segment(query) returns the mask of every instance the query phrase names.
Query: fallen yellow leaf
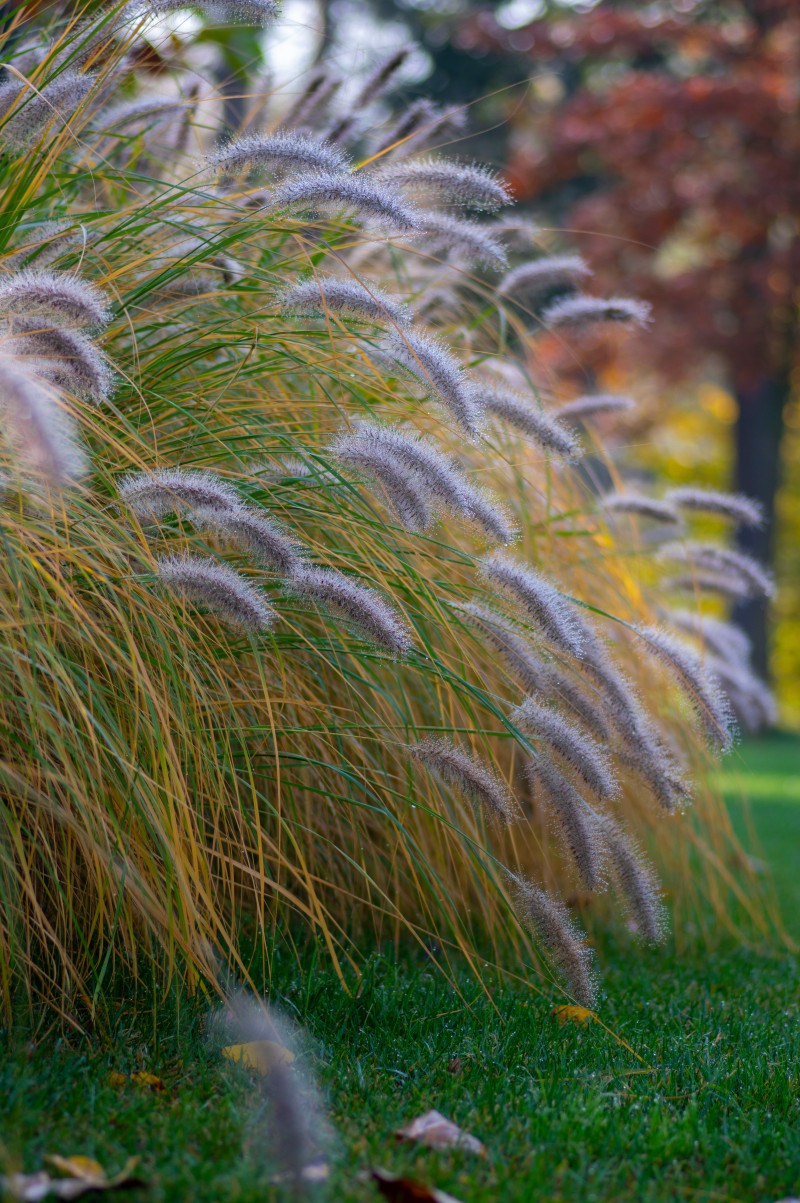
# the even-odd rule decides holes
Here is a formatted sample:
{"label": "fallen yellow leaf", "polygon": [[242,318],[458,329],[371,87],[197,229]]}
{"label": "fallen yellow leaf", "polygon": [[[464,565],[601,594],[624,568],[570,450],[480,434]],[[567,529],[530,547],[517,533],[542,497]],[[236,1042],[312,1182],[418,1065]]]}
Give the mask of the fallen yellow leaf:
{"label": "fallen yellow leaf", "polygon": [[109,1084],[116,1088],[120,1088],[126,1085],[128,1081],[127,1076],[117,1071],[111,1071],[109,1074]]}
{"label": "fallen yellow leaf", "polygon": [[570,1021],[580,1025],[585,1025],[591,1022],[597,1022],[597,1016],[595,1012],[589,1009],[575,1005],[563,1005],[553,1008],[551,1013],[562,1026]]}
{"label": "fallen yellow leaf", "polygon": [[295,1058],[292,1052],[276,1042],[268,1040],[261,1040],[224,1047],[221,1051],[223,1056],[263,1075],[267,1075],[278,1068],[289,1066],[294,1062]]}

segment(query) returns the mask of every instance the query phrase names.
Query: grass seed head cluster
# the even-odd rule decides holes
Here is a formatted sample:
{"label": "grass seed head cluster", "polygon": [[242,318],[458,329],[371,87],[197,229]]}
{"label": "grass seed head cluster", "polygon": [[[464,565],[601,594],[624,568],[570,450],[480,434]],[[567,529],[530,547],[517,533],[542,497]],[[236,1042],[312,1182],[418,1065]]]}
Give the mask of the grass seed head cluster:
{"label": "grass seed head cluster", "polygon": [[[4,62],[26,67],[0,87],[3,218],[0,239],[0,400],[2,404],[3,656],[0,984],[8,1008],[17,983],[73,1016],[87,1013],[118,960],[137,970],[143,958],[212,977],[220,953],[242,976],[296,922],[321,939],[343,980],[356,968],[352,940],[368,924],[375,938],[431,939],[477,963],[489,943],[501,964],[552,966],[577,1001],[593,1000],[590,948],[562,901],[579,881],[609,922],[616,897],[646,940],[662,933],[660,886],[640,847],[657,831],[661,868],[689,902],[706,896],[734,930],[724,882],[739,852],[725,814],[701,788],[692,815],[679,818],[708,742],[729,746],[729,702],[751,726],[769,713],[768,693],[749,669],[741,636],[717,618],[661,605],[666,562],[686,568],[675,590],[723,580],[729,592],[768,592],[764,571],[734,551],[690,538],[694,511],[755,522],[751,502],[684,488],[650,500],[623,487],[603,496],[582,460],[607,455],[598,431],[634,404],[602,393],[569,399],[538,362],[538,333],[547,326],[579,348],[584,329],[647,324],[641,303],[580,293],[591,271],[576,255],[548,253],[496,172],[448,153],[464,121],[423,100],[378,124],[379,109],[409,48],[375,65],[349,109],[340,102],[341,79],[324,63],[291,96],[255,95],[245,130],[223,138],[221,100],[199,85],[191,54],[161,44],[157,95],[147,69],[150,21],[182,3],[119,4],[71,24],[46,13],[7,29]],[[276,15],[270,0],[205,6],[209,19],[260,24]],[[631,556],[642,529],[684,518],[687,539]]]}

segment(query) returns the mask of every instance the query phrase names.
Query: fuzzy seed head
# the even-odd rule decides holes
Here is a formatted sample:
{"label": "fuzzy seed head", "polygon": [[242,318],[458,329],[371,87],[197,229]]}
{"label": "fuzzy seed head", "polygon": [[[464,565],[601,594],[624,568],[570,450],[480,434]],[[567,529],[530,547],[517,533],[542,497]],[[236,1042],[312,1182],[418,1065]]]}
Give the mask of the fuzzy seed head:
{"label": "fuzzy seed head", "polygon": [[151,473],[138,473],[125,476],[119,483],[119,496],[124,505],[138,517],[148,521],[156,521],[172,512],[193,511],[224,513],[239,507],[239,497],[235,489],[217,476],[211,473],[178,469],[158,469]]}
{"label": "fuzzy seed head", "polygon": [[608,514],[629,514],[658,523],[680,525],[680,516],[677,510],[667,502],[641,494],[626,491],[609,493],[600,499],[600,505]]}
{"label": "fuzzy seed head", "polygon": [[551,329],[572,328],[581,328],[594,323],[620,324],[644,327],[649,324],[651,309],[647,303],[633,299],[620,297],[600,298],[581,294],[560,299],[547,306],[542,312],[541,319],[544,326]]}
{"label": "fuzzy seed head", "polygon": [[573,425],[595,416],[604,414],[629,412],[636,408],[636,403],[628,397],[612,394],[589,394],[574,399],[566,403],[557,409],[553,416],[562,424]]}
{"label": "fuzzy seed head", "polygon": [[521,729],[542,740],[557,753],[600,799],[613,798],[619,791],[618,783],[611,768],[607,754],[596,741],[563,718],[552,706],[544,705],[529,696],[512,714],[512,721]]}
{"label": "fuzzy seed head", "polygon": [[412,758],[425,766],[447,784],[456,787],[471,801],[481,807],[488,820],[509,824],[519,817],[519,810],[516,800],[504,780],[479,757],[456,745],[440,739],[429,738],[409,747],[409,753]]}
{"label": "fuzzy seed head", "polygon": [[500,385],[480,383],[476,387],[485,411],[504,420],[521,431],[540,446],[556,455],[567,458],[576,456],[580,449],[578,441],[569,429],[539,407],[534,398],[526,398]]}
{"label": "fuzzy seed head", "polygon": [[404,656],[413,648],[412,640],[409,632],[397,613],[378,592],[333,569],[301,568],[286,583],[291,592],[318,602],[334,610],[361,629],[372,642],[387,649],[396,655]]}
{"label": "fuzzy seed head", "polygon": [[415,473],[385,447],[355,435],[345,435],[334,444],[331,452],[340,462],[370,476],[379,483],[388,495],[390,502],[403,526],[413,532],[420,532],[429,528],[433,521],[434,515],[430,507],[428,494]]}
{"label": "fuzzy seed head", "polygon": [[733,744],[735,731],[730,710],[721,691],[718,679],[704,667],[701,659],[690,646],[654,624],[637,629],[649,652],[663,663],[673,672],[691,703],[700,725],[712,746],[722,753],[729,751]]}
{"label": "fuzzy seed head", "polygon": [[[554,255],[539,257],[515,267],[502,278],[497,287],[499,293],[522,303],[535,301],[554,287],[565,288],[573,287],[581,280],[591,276],[591,270],[581,257],[575,255]],[[537,227],[534,232],[538,235],[542,232]]]}
{"label": "fuzzy seed head", "polygon": [[[57,78],[39,90],[39,94],[32,94],[22,99],[0,130],[0,141],[16,149],[20,149],[30,144],[49,126],[66,124],[91,91],[95,81],[93,76],[65,70]],[[0,113],[7,110],[16,97],[22,95],[22,86],[12,82],[0,88]],[[8,95],[10,100],[4,111],[3,106]],[[10,88],[14,88],[14,95],[5,92]]]}
{"label": "fuzzy seed head", "polygon": [[113,389],[112,375],[102,356],[92,342],[79,331],[52,327],[37,319],[16,317],[10,320],[8,347],[25,365],[25,369],[50,381],[58,388],[99,403],[107,398]]}
{"label": "fuzzy seed head", "polygon": [[570,995],[583,1007],[592,1007],[595,997],[595,990],[592,953],[569,916],[563,903],[531,882],[512,876],[514,904],[521,921],[530,928],[559,970],[563,973]]}
{"label": "fuzzy seed head", "polygon": [[505,543],[514,535],[513,522],[500,505],[481,489],[476,488],[452,462],[423,439],[408,436],[393,428],[362,422],[357,425],[352,433],[343,436],[334,446],[334,453],[342,457],[359,458],[365,467],[371,460],[375,465],[393,462],[398,484],[403,477],[434,510],[444,509],[466,520],[475,522],[492,538]]}
{"label": "fuzzy seed head", "polygon": [[506,185],[493,173],[486,168],[464,164],[438,157],[407,159],[381,168],[377,173],[384,182],[393,183],[414,193],[432,194],[439,201],[477,210],[494,211],[512,202],[512,194]]}
{"label": "fuzzy seed head", "polygon": [[392,189],[378,186],[355,175],[335,174],[321,172],[317,174],[304,174],[278,184],[272,192],[268,205],[270,209],[290,208],[299,205],[305,206],[330,205],[343,209],[353,210],[402,231],[413,230],[417,224],[415,214],[406,206],[398,201]]}
{"label": "fuzzy seed head", "polygon": [[425,388],[429,396],[443,403],[462,428],[471,435],[476,433],[479,413],[470,383],[459,363],[444,343],[428,335],[408,331],[403,333],[395,332],[389,336],[383,346],[384,352],[398,363]]}
{"label": "fuzzy seed head", "polygon": [[659,557],[665,560],[697,566],[701,573],[708,573],[722,583],[727,582],[737,596],[770,598],[775,594],[774,580],[758,561],[745,553],[716,544],[687,541],[683,543],[668,543],[660,549]]}
{"label": "fuzzy seed head", "polygon": [[708,489],[692,487],[681,487],[669,490],[666,495],[666,500],[679,509],[694,512],[703,512],[730,519],[741,526],[756,527],[763,525],[764,519],[763,507],[755,500],[742,494],[731,494]]}
{"label": "fuzzy seed head", "polygon": [[324,141],[299,133],[286,133],[246,135],[224,144],[208,154],[206,160],[212,168],[225,173],[236,173],[246,170],[268,170],[279,175],[290,173],[317,171],[329,175],[348,172],[350,164],[344,152]]}
{"label": "fuzzy seed head", "polygon": [[541,756],[526,765],[526,774],[531,785],[540,787],[546,803],[556,816],[569,848],[582,882],[587,890],[598,890],[603,884],[602,865],[594,813],[575,788],[546,757]]}
{"label": "fuzzy seed head", "polygon": [[521,606],[527,616],[554,645],[573,655],[580,655],[583,644],[583,633],[580,624],[571,607],[551,581],[538,571],[502,553],[495,553],[482,561],[481,572],[485,579],[497,586]]}
{"label": "fuzzy seed head", "polygon": [[211,530],[223,538],[229,540],[242,550],[249,553],[261,567],[289,576],[299,571],[302,566],[297,543],[288,537],[272,519],[253,506],[236,505],[232,508],[222,509],[213,507],[192,509],[191,521],[201,529]]}
{"label": "fuzzy seed head", "polygon": [[682,632],[696,636],[714,656],[733,665],[746,666],[749,662],[751,651],[751,641],[739,626],[695,611],[679,610],[668,613],[668,621]]}
{"label": "fuzzy seed head", "polygon": [[263,593],[230,567],[211,558],[186,555],[158,559],[158,575],[161,582],[169,589],[193,603],[204,605],[224,622],[243,631],[255,633],[268,629],[274,621],[275,613]]}
{"label": "fuzzy seed head", "polygon": [[604,846],[616,885],[624,897],[640,938],[647,943],[655,945],[663,942],[666,936],[667,926],[661,891],[655,872],[628,834],[606,815],[598,820],[598,833]]}
{"label": "fuzzy seed head", "polygon": [[24,465],[40,475],[54,487],[65,486],[77,480],[84,472],[86,467],[85,458],[78,445],[76,433],[68,416],[59,405],[57,396],[37,379],[26,372],[18,363],[2,358],[0,362],[0,413],[19,447],[21,459]]}
{"label": "fuzzy seed head", "polygon": [[407,306],[396,301],[375,285],[362,283],[359,279],[344,279],[328,276],[309,279],[287,287],[278,293],[277,300],[285,313],[323,313],[327,310],[350,313],[378,323],[405,327],[409,325],[413,315]]}
{"label": "fuzzy seed head", "polygon": [[108,319],[109,307],[105,294],[92,285],[68,273],[37,272],[28,270],[16,274],[0,282],[0,316],[28,316],[62,328],[74,328],[103,325]]}
{"label": "fuzzy seed head", "polygon": [[451,251],[472,264],[501,268],[507,263],[507,254],[497,231],[490,226],[429,211],[417,213],[415,225],[420,232],[417,240],[429,256],[439,258]]}

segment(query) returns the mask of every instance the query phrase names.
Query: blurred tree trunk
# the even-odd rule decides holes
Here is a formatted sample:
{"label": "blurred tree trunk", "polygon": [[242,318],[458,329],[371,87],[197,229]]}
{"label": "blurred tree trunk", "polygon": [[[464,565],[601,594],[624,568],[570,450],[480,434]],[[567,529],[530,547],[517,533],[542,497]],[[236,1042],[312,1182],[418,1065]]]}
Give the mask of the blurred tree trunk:
{"label": "blurred tree trunk", "polygon": [[[757,499],[764,508],[765,520],[762,527],[741,529],[737,542],[740,548],[769,566],[773,561],[773,541],[775,521],[775,500],[780,478],[781,444],[784,431],[784,411],[790,390],[789,377],[762,378],[753,385],[736,389],[739,412],[735,433],[735,486],[737,491]],[[733,617],[751,639],[753,646],[753,664],[757,672],[766,678],[769,670],[769,602],[761,598],[740,602],[735,608]]]}

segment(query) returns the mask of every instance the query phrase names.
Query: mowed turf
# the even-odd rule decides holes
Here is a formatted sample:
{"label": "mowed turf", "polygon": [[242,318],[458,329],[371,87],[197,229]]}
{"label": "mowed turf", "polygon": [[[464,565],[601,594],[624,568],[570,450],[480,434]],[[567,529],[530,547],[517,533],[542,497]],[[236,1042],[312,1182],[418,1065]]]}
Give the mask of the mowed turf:
{"label": "mowed turf", "polygon": [[[426,1181],[468,1203],[527,1200],[744,1200],[762,1203],[800,1194],[800,990],[797,957],[729,949],[710,954],[643,950],[628,942],[605,954],[598,1025],[560,1027],[550,1008],[557,1000],[498,982],[489,999],[465,972],[455,991],[426,957],[378,952],[370,959],[358,997],[346,996],[321,958],[300,972],[289,957],[276,965],[275,1002],[308,1033],[300,1040],[298,1065],[317,1079],[330,1118],[328,1199],[365,1200],[380,1198],[363,1171],[377,1165]],[[149,1187],[126,1195],[134,1203],[144,1199],[265,1201],[291,1197],[287,1188],[271,1184],[269,1124],[255,1075],[225,1060],[205,1032],[205,1013],[169,998],[154,1009],[142,998],[122,1000],[108,1018],[114,1038],[40,1040],[18,1033],[8,1042],[0,1071],[1,1153],[6,1169],[37,1170],[46,1153],[93,1155],[112,1172],[136,1154]],[[796,931],[800,881],[800,740],[777,739],[743,748],[724,765],[725,792],[749,791],[762,852],[774,868],[788,923]],[[428,1151],[396,1142],[392,1131],[428,1108],[437,1108],[485,1141],[487,1156]],[[113,1084],[110,1075],[141,1070],[162,1078],[163,1094],[133,1083]]]}

